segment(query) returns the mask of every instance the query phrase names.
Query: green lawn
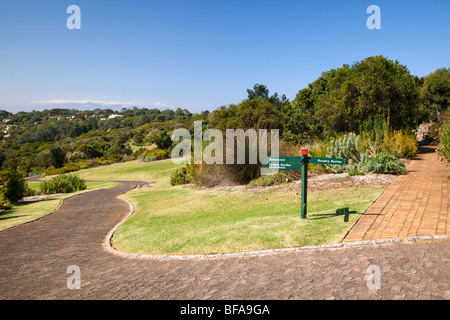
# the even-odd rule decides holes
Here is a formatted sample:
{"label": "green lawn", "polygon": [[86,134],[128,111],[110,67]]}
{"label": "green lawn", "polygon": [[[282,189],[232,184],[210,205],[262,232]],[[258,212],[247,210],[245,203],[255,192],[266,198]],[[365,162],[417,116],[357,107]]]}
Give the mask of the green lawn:
{"label": "green lawn", "polygon": [[[4,212],[0,212],[0,230],[1,230],[33,220],[52,212],[58,207],[62,199],[78,194],[91,191],[115,186],[118,183],[110,182],[87,182],[87,189],[82,191],[61,195],[56,195],[43,200],[32,202],[21,203],[15,206],[10,210]],[[29,187],[35,190],[39,190],[39,186],[40,182],[28,182]]]}
{"label": "green lawn", "polygon": [[166,187],[170,187],[170,175],[178,166],[170,160],[157,161],[145,163],[140,163],[136,160],[123,163],[119,163],[87,169],[75,172],[81,178],[88,180],[122,181],[137,181],[158,182]]}
{"label": "green lawn", "polygon": [[[308,201],[309,211],[307,220],[300,220],[300,197],[294,192],[266,191],[260,192],[250,191],[200,190],[184,187],[173,187],[169,189],[145,189],[133,191],[123,196],[134,204],[137,212],[120,226],[114,236],[114,245],[121,251],[145,254],[202,254],[225,253],[325,244],[339,242],[359,217],[382,192],[384,188],[341,189],[311,193]],[[343,208],[348,208],[349,215],[339,213]]]}

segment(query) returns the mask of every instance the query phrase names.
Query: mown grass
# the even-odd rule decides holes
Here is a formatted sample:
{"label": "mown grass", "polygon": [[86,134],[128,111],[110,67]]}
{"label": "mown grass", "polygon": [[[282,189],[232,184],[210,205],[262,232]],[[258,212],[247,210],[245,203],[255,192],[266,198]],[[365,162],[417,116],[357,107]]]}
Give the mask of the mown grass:
{"label": "mown grass", "polygon": [[[113,182],[87,182],[87,189],[72,193],[52,196],[46,199],[32,202],[23,202],[16,205],[11,209],[0,213],[0,230],[2,230],[36,219],[52,212],[58,207],[62,199],[78,194],[95,190],[112,187],[118,184]],[[34,190],[39,191],[40,182],[28,182],[29,187]]]}
{"label": "mown grass", "polygon": [[171,174],[178,166],[170,160],[164,160],[160,161],[157,161],[145,163],[141,163],[137,161],[131,161],[123,163],[119,163],[82,170],[77,172],[80,178],[87,180],[123,181],[137,181],[158,182],[166,187],[170,186],[170,182],[169,179]]}
{"label": "mown grass", "polygon": [[[173,188],[156,190],[146,189],[131,192],[124,197],[135,205],[136,213],[120,226],[114,235],[114,244],[119,250],[143,254],[206,254],[239,252],[332,243],[340,241],[359,217],[382,192],[384,188],[342,189],[311,193],[309,197],[309,210],[308,219],[300,220],[300,198],[295,192],[264,191],[260,192],[248,191],[200,190],[184,187]],[[341,213],[343,208],[348,208],[348,214]]]}

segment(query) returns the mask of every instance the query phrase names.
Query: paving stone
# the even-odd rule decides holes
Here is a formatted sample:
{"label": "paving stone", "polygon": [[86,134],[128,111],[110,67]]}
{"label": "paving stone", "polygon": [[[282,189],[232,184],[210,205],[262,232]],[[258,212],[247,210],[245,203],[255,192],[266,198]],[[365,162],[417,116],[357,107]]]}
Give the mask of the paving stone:
{"label": "paving stone", "polygon": [[398,177],[363,215],[345,238],[343,243],[355,243],[373,240],[400,238],[410,238],[411,240],[415,237],[449,233],[447,225],[449,211],[441,208],[448,208],[448,199],[450,199],[450,181],[447,177],[448,169],[444,162],[440,161],[435,146],[421,146],[416,157],[408,166],[409,173]]}

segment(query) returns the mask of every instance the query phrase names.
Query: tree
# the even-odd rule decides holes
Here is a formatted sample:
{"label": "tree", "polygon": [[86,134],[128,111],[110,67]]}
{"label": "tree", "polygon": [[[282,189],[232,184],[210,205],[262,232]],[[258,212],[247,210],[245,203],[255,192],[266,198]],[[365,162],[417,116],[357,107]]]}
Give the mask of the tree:
{"label": "tree", "polygon": [[233,129],[247,129],[251,128],[256,129],[278,129],[282,130],[282,121],[283,115],[282,111],[289,103],[284,94],[280,99],[277,93],[269,97],[269,91],[265,85],[255,84],[253,90],[247,88],[248,98],[237,105],[233,104],[227,107],[223,106],[211,113],[209,126],[220,130]]}
{"label": "tree", "polygon": [[76,150],[81,152],[85,154],[90,158],[95,158],[103,156],[102,147],[94,142],[89,143],[91,144],[83,144],[79,146],[78,146]]}
{"label": "tree", "polygon": [[163,131],[153,139],[158,148],[163,150],[166,149],[170,148],[172,146],[172,142],[170,134],[169,136],[165,131]]}
{"label": "tree", "polygon": [[1,151],[0,152],[0,168],[3,164],[3,163],[6,159],[6,158],[5,154]]}
{"label": "tree", "polygon": [[425,120],[439,121],[441,113],[447,110],[450,105],[450,68],[441,68],[430,74],[425,77],[423,83],[420,93],[421,102],[425,108]]}
{"label": "tree", "polygon": [[407,68],[396,61],[389,60],[382,56],[376,56],[367,58],[351,66],[345,65],[340,68],[331,70],[323,73],[320,78],[298,93],[291,105],[293,110],[289,112],[299,118],[306,117],[304,129],[309,136],[315,135],[317,139],[318,130],[322,131],[320,135],[324,136],[337,133],[356,131],[364,120],[381,114],[393,129],[400,129],[408,126],[412,127],[416,125],[418,105],[418,80],[410,74]]}
{"label": "tree", "polygon": [[268,99],[269,97],[269,91],[265,85],[257,84],[255,84],[253,88],[253,90],[249,89],[247,89],[248,97],[249,100],[253,99],[264,98]]}
{"label": "tree", "polygon": [[0,120],[7,119],[9,119],[13,114],[5,110],[0,110]]}
{"label": "tree", "polygon": [[50,164],[56,168],[60,168],[64,166],[66,159],[66,153],[61,147],[55,146],[57,147],[52,147],[50,150]]}
{"label": "tree", "polygon": [[23,174],[18,171],[17,168],[10,168],[7,173],[6,180],[4,195],[10,202],[15,203],[23,198],[28,188],[28,186]]}
{"label": "tree", "polygon": [[253,88],[253,90],[249,89],[247,89],[248,96],[248,100],[259,99],[265,98],[266,99],[270,102],[278,107],[280,107],[288,103],[289,101],[284,94],[280,97],[279,96],[277,92],[276,92],[271,96],[269,96],[269,90],[265,85],[259,84],[255,84]]}
{"label": "tree", "polygon": [[227,129],[247,129],[251,128],[256,129],[281,129],[282,114],[275,105],[265,98],[257,98],[259,99],[245,100],[237,105],[231,105],[227,107],[222,107],[214,111],[211,116],[210,125],[212,127],[223,131]]}

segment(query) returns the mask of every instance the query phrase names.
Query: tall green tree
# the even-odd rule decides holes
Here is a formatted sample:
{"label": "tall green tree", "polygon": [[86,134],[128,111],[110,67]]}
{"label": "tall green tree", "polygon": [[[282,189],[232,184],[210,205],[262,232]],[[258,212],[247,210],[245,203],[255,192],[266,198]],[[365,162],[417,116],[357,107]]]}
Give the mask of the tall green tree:
{"label": "tall green tree", "polygon": [[172,145],[172,143],[171,136],[164,131],[161,132],[161,133],[157,135],[154,139],[154,141],[158,148],[163,150],[166,149],[170,148]]}
{"label": "tall green tree", "polygon": [[419,93],[417,81],[409,72],[407,68],[396,61],[389,60],[382,56],[376,56],[367,58],[351,66],[347,65],[323,73],[319,79],[309,85],[307,89],[301,90],[291,104],[291,108],[288,112],[288,117],[299,119],[306,118],[301,121],[301,128],[295,128],[294,123],[287,123],[288,129],[298,134],[303,130],[303,136],[319,135],[323,136],[342,132],[357,131],[364,120],[381,114],[393,129],[398,129],[415,125],[417,120],[418,98]]}
{"label": "tall green tree", "polygon": [[420,92],[421,103],[423,104],[425,111],[425,120],[440,121],[440,115],[447,110],[450,105],[450,68],[441,68],[423,78],[423,85]]}
{"label": "tall green tree", "polygon": [[4,195],[11,203],[15,203],[23,198],[28,188],[28,186],[23,174],[14,167],[9,169],[6,178],[6,182],[4,191]]}
{"label": "tall green tree", "polygon": [[60,168],[63,167],[66,161],[66,153],[61,147],[57,146],[50,148],[50,164],[56,168]]}

